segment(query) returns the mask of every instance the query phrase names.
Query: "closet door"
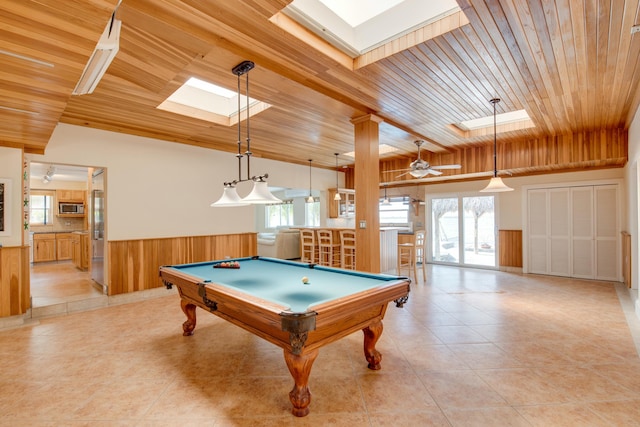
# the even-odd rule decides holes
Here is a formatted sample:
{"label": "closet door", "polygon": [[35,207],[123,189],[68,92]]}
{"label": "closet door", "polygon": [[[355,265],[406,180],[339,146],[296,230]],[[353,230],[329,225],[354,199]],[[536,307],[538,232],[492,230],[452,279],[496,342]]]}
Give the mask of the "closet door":
{"label": "closet door", "polygon": [[549,212],[550,216],[549,227],[549,269],[548,274],[560,276],[571,276],[569,257],[570,253],[570,222],[569,197],[570,191],[566,188],[555,189],[549,190]]}
{"label": "closet door", "polygon": [[527,193],[527,227],[528,231],[527,246],[527,272],[590,279],[620,281],[620,262],[621,252],[619,240],[619,200],[617,184],[604,184],[542,189],[530,189]]}
{"label": "closet door", "polygon": [[595,274],[594,261],[594,220],[593,187],[589,186],[586,187],[575,187],[571,188],[571,230],[572,256],[571,275],[572,277],[593,279]]}
{"label": "closet door", "polygon": [[544,274],[548,274],[547,242],[548,238],[548,232],[547,228],[548,218],[548,203],[547,190],[528,190],[528,271],[531,273]]}
{"label": "closet door", "polygon": [[620,263],[617,261],[620,259],[619,250],[621,246],[618,242],[619,231],[617,210],[618,202],[618,193],[616,185],[594,186],[595,204],[595,256],[596,260],[595,265],[595,279],[604,280],[618,281],[619,277]]}

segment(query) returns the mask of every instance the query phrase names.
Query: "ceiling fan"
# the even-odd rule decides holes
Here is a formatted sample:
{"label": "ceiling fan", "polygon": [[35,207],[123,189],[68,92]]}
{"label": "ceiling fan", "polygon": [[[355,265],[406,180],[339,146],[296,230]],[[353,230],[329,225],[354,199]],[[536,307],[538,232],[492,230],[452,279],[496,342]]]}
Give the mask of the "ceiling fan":
{"label": "ceiling fan", "polygon": [[410,164],[410,168],[406,169],[386,171],[389,172],[405,172],[395,177],[398,178],[408,174],[409,174],[415,178],[422,178],[429,174],[437,176],[443,174],[439,170],[450,169],[460,169],[462,166],[456,164],[432,166],[427,162],[421,159],[420,153],[421,145],[425,142],[422,140],[418,140],[414,141],[418,148],[418,158]]}

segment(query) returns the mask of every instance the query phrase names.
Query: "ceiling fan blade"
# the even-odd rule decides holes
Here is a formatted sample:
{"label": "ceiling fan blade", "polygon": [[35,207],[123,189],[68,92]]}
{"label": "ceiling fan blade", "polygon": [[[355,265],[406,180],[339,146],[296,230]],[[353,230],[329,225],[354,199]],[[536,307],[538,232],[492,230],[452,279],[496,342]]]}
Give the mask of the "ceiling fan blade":
{"label": "ceiling fan blade", "polygon": [[450,164],[452,165],[447,165],[431,166],[432,169],[442,170],[449,169],[460,169],[461,167],[461,165],[455,164]]}
{"label": "ceiling fan blade", "polygon": [[406,168],[404,169],[394,170],[390,170],[382,171],[382,173],[386,173],[401,172],[406,172],[412,170],[410,169]]}
{"label": "ceiling fan blade", "polygon": [[399,178],[410,173],[410,171],[408,171],[404,173],[397,176],[395,177],[398,178]]}
{"label": "ceiling fan blade", "polygon": [[428,173],[436,176],[442,175],[443,173],[437,170],[430,168],[428,171]]}

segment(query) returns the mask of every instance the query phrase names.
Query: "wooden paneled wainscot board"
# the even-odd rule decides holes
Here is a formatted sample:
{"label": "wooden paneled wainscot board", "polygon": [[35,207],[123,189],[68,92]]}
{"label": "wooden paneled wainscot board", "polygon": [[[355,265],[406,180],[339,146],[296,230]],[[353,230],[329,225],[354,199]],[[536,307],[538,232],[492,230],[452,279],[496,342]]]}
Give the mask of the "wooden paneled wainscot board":
{"label": "wooden paneled wainscot board", "polygon": [[522,234],[522,230],[499,230],[499,267],[510,267],[523,268],[523,263]]}
{"label": "wooden paneled wainscot board", "polygon": [[163,265],[172,265],[208,261],[222,259],[257,255],[257,232],[236,234],[180,237],[170,238],[108,241],[108,274],[109,280],[108,295],[114,295],[145,290],[163,286],[159,276],[159,267]]}
{"label": "wooden paneled wainscot board", "polygon": [[26,313],[30,306],[30,282],[29,259],[29,246],[19,246],[15,247],[0,247],[0,317],[6,317],[20,315]]}

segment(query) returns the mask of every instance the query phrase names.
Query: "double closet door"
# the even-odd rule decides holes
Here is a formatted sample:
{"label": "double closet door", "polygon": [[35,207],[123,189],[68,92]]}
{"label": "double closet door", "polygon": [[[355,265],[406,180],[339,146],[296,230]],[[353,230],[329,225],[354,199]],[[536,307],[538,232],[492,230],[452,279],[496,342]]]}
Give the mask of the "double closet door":
{"label": "double closet door", "polygon": [[527,189],[527,250],[528,272],[533,273],[591,279],[618,281],[620,272],[619,213],[618,184],[604,184],[553,188]]}

